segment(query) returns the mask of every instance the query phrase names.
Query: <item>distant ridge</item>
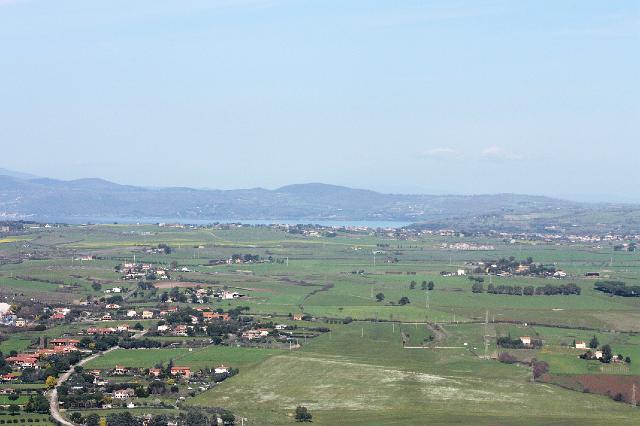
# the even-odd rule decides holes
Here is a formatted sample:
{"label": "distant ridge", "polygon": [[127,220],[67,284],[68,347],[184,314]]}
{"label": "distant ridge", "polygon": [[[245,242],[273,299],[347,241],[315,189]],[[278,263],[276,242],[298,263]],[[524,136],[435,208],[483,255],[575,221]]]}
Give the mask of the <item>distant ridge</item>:
{"label": "distant ridge", "polygon": [[118,184],[101,179],[89,178],[66,181],[47,178],[34,178],[29,175],[12,172],[13,176],[0,174],[0,218],[21,218],[48,221],[69,222],[86,221],[99,222],[129,219],[170,218],[183,221],[194,220],[214,221],[224,219],[247,220],[294,220],[307,223],[328,220],[355,221],[396,221],[416,223],[429,228],[450,227],[472,231],[485,229],[536,231],[558,226],[582,231],[605,229],[640,229],[640,207],[631,205],[597,204],[580,203],[547,197],[515,194],[459,195],[385,194],[370,190],[318,183],[291,184],[274,190],[260,188],[228,190],[181,188],[148,188]]}
{"label": "distant ridge", "polygon": [[39,177],[37,176],[26,173],[18,172],[2,168],[0,168],[0,176],[7,176],[19,179],[34,179]]}

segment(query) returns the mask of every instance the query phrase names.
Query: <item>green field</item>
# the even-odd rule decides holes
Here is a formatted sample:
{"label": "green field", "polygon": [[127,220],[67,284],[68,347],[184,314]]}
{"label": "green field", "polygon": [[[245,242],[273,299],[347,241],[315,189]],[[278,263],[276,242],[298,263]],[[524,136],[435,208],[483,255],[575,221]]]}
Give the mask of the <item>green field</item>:
{"label": "green field", "polygon": [[[171,281],[205,288],[237,290],[246,296],[236,300],[210,301],[205,306],[226,311],[239,305],[250,309],[244,313],[262,321],[304,327],[326,327],[332,331],[299,338],[302,348],[291,350],[223,346],[187,347],[192,340],[204,341],[202,337],[151,337],[161,343],[178,342],[177,348],[116,350],[89,363],[86,368],[112,369],[116,364],[145,369],[162,362],[204,370],[224,364],[240,370],[239,374],[185,401],[185,406],[224,407],[255,425],[292,424],[291,414],[297,405],[309,407],[315,424],[490,424],[637,424],[640,420],[638,409],[603,395],[582,393],[531,380],[531,367],[497,362],[496,336],[532,336],[545,342],[542,348],[510,351],[524,361],[534,358],[548,363],[550,375],[616,375],[640,378],[640,298],[613,297],[593,290],[594,280],[585,278],[585,272],[599,272],[603,278],[637,284],[640,280],[640,255],[613,251],[613,243],[549,242],[493,236],[468,237],[428,235],[403,240],[384,234],[338,232],[337,237],[305,236],[267,227],[213,228],[163,228],[152,225],[94,225],[32,230],[15,238],[2,240],[0,255],[12,261],[0,265],[0,291],[7,301],[18,304],[33,299],[73,306],[90,299],[104,297],[103,290],[116,286],[135,288],[136,282],[123,282],[113,267],[130,260],[167,266],[174,262],[190,272],[173,271]],[[484,285],[539,286],[574,282],[582,291],[579,296],[516,296],[472,293],[470,280],[464,276],[443,277],[440,273],[469,267],[469,263],[512,256],[552,265],[570,275],[562,280],[522,276],[484,277]],[[39,337],[74,336],[95,322],[84,321],[48,323],[46,332],[0,330],[0,352],[32,350]],[[571,348],[573,340],[588,340],[593,336],[633,361],[616,368],[577,358],[581,351]],[[126,309],[159,308],[158,295],[169,287],[126,295]],[[269,263],[211,264],[239,253],[275,259]],[[462,242],[495,246],[490,251],[461,251],[442,246]],[[150,254],[145,251],[162,243],[171,246],[172,254]],[[303,314],[315,317],[315,321],[293,321],[288,314]],[[434,281],[435,289],[427,292],[421,289],[421,282]],[[72,260],[76,255],[95,255],[92,261]],[[96,323],[112,327],[123,320]],[[136,412],[154,412],[155,408],[136,408]],[[402,297],[410,298],[407,306],[397,304]],[[102,284],[102,290],[91,288],[94,281]],[[376,301],[375,294],[384,293],[384,301]],[[372,250],[379,250],[374,265]],[[141,321],[147,328],[155,321]]]}

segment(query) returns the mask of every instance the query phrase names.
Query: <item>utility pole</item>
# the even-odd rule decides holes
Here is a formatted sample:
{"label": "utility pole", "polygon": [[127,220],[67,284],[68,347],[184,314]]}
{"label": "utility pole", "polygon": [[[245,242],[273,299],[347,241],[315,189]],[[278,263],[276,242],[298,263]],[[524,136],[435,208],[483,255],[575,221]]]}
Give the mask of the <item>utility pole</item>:
{"label": "utility pole", "polygon": [[486,310],[485,317],[484,337],[485,354],[484,355],[485,359],[488,359],[488,321],[489,315],[488,310]]}
{"label": "utility pole", "polygon": [[636,398],[636,385],[637,384],[633,383],[632,390],[632,401],[631,401],[633,406],[635,406],[637,405]]}

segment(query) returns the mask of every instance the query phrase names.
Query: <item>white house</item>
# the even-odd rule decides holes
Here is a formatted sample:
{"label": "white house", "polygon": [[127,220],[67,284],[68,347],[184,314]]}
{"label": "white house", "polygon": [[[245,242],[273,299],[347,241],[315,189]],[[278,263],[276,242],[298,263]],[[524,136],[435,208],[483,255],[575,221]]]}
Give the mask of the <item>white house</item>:
{"label": "white house", "polygon": [[531,337],[527,336],[521,336],[520,339],[523,345],[530,346],[531,344]]}
{"label": "white house", "polygon": [[115,399],[119,399],[121,400],[130,398],[134,396],[135,396],[135,391],[130,388],[126,388],[128,389],[123,389],[117,390],[113,392],[113,398]]}
{"label": "white house", "polygon": [[457,271],[457,275],[460,276],[466,275],[466,271],[463,269],[458,269]]}
{"label": "white house", "polygon": [[224,374],[229,372],[229,368],[223,365],[220,365],[214,369],[214,373],[217,374]]}
{"label": "white house", "polygon": [[587,349],[587,345],[586,342],[582,341],[576,341],[575,344],[575,348],[578,349]]}

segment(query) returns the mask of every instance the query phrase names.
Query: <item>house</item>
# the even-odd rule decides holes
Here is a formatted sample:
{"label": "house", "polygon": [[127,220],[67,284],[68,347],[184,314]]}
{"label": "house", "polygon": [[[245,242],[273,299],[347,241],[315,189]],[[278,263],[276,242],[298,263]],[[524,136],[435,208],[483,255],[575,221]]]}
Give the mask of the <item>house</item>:
{"label": "house", "polygon": [[[86,329],[86,333],[92,335],[97,335],[95,334],[102,335],[111,334],[116,332],[116,329],[111,327],[104,328],[90,327]],[[110,320],[110,315],[109,318]]]}
{"label": "house", "polygon": [[180,336],[186,336],[188,335],[187,332],[188,329],[186,325],[176,325],[174,329],[174,334]]}
{"label": "house", "polygon": [[117,304],[106,304],[105,307],[107,309],[119,309],[121,306]]}
{"label": "house", "polygon": [[128,389],[123,389],[117,390],[113,392],[113,398],[122,400],[131,398],[135,396],[135,391],[130,388],[126,388]]}
{"label": "house", "polygon": [[75,346],[68,345],[64,345],[62,346],[55,346],[53,349],[55,354],[66,354],[80,350]]}
{"label": "house", "polygon": [[52,355],[56,355],[58,352],[57,353],[55,349],[41,348],[43,349],[39,349],[34,355],[38,358],[44,358],[48,357]]}
{"label": "house", "polygon": [[260,329],[248,330],[242,333],[242,337],[251,340],[258,338],[267,337],[269,333],[269,331],[271,330],[262,328]]}
{"label": "house", "polygon": [[55,347],[58,346],[69,346],[76,347],[80,342],[79,340],[75,339],[57,338],[59,339],[54,339],[50,341],[50,344]]}
{"label": "house", "polygon": [[13,381],[17,380],[18,376],[16,374],[12,373],[8,373],[0,376],[0,381],[4,382]]}
{"label": "house", "polygon": [[169,330],[169,325],[163,324],[158,326],[157,329],[158,332],[165,332]]}
{"label": "house", "polygon": [[190,378],[191,376],[191,372],[189,367],[183,367],[173,366],[170,371],[171,375],[176,376],[182,376],[186,378]]}
{"label": "house", "polygon": [[117,331],[122,332],[129,331],[129,324],[124,323],[117,326]]}
{"label": "house", "polygon": [[242,296],[240,294],[236,292],[232,292],[224,291],[222,294],[222,299],[225,300],[236,299]]}
{"label": "house", "polygon": [[50,317],[54,320],[61,320],[65,318],[65,315],[58,313],[53,315]]}
{"label": "house", "polygon": [[153,311],[148,311],[146,310],[142,312],[142,319],[153,319],[154,315]]}
{"label": "house", "polygon": [[127,373],[129,371],[127,367],[120,365],[116,365],[113,371],[113,374],[118,375],[123,375]]}
{"label": "house", "polygon": [[21,318],[19,318],[15,320],[15,327],[23,328],[24,327],[27,325],[26,320]]}
{"label": "house", "polygon": [[114,287],[110,290],[114,293],[121,293],[122,291],[123,290],[119,287]]}
{"label": "house", "polygon": [[110,314],[106,314],[101,317],[102,322],[103,321],[108,321],[112,320],[112,316]]}
{"label": "house", "polygon": [[20,368],[38,368],[38,361],[36,357],[31,356],[23,354],[20,354],[13,357],[9,357],[4,360],[10,364],[11,364]]}
{"label": "house", "polygon": [[203,312],[203,317],[205,321],[216,320],[230,321],[230,317],[229,314],[225,313],[209,312]]}
{"label": "house", "polygon": [[162,373],[162,369],[158,368],[150,368],[149,370],[149,374],[154,377],[159,377]]}
{"label": "house", "polygon": [[457,271],[457,275],[459,276],[463,276],[466,275],[466,271],[463,269],[458,269]]}
{"label": "house", "polygon": [[521,336],[520,339],[523,345],[528,346],[532,345],[531,344],[531,337],[527,336]]}
{"label": "house", "polygon": [[229,368],[223,365],[220,365],[214,369],[214,373],[217,374],[225,374],[229,372]]}
{"label": "house", "polygon": [[302,319],[302,314],[293,314],[293,320],[296,321],[301,321]]}
{"label": "house", "polygon": [[127,312],[126,316],[130,318],[135,318],[137,316],[137,312],[134,310],[131,310],[127,311]]}
{"label": "house", "polygon": [[586,342],[582,341],[576,341],[575,344],[575,348],[578,349],[587,349],[587,345]]}
{"label": "house", "polygon": [[285,324],[279,324],[275,326],[275,329],[278,330],[285,330],[287,329],[287,325]]}
{"label": "house", "polygon": [[600,350],[596,350],[594,353],[595,358],[597,359],[601,359],[603,356],[603,352]]}

